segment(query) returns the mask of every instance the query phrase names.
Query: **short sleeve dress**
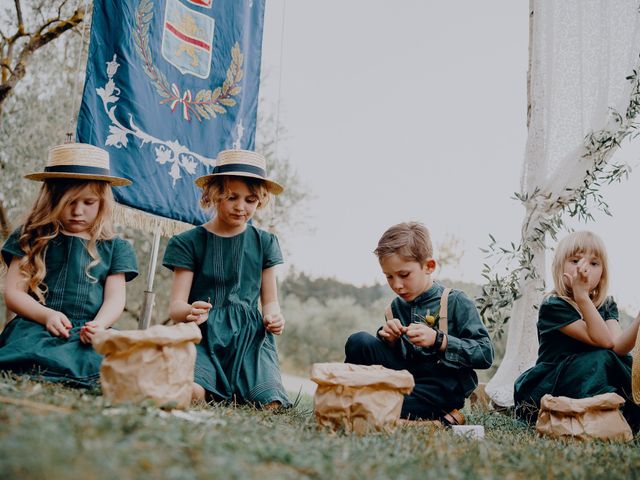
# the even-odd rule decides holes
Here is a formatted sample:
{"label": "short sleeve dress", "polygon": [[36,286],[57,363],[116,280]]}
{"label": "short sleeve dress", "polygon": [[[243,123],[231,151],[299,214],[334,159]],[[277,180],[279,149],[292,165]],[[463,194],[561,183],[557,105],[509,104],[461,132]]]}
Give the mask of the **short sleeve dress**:
{"label": "short sleeve dress", "polygon": [[[107,276],[122,272],[128,282],[138,275],[135,253],[130,243],[120,238],[98,241],[96,245],[101,261],[89,271],[91,278],[86,274],[86,267],[92,260],[86,248],[87,241],[79,237],[60,233],[49,242],[45,255],[46,273],[44,281],[48,288],[45,297],[45,306],[64,313],[73,325],[68,340],[51,335],[42,324],[20,316],[11,320],[0,335],[0,370],[9,370],[18,373],[28,373],[45,380],[67,383],[72,386],[91,387],[97,385],[102,356],[95,351],[92,346],[81,342],[79,335],[80,329],[84,323],[93,320],[103,303],[104,287]],[[1,253],[7,265],[14,259],[25,256],[18,243],[20,233],[19,229],[12,233],[3,246]]]}
{"label": "short sleeve dress", "polygon": [[[526,421],[535,422],[541,399],[545,394],[575,398],[584,398],[610,392],[617,393],[627,400],[622,412],[632,426],[640,425],[640,408],[633,403],[631,391],[631,369],[632,361],[630,355],[619,356],[613,350],[592,346],[577,340],[563,333],[559,329],[583,318],[577,308],[559,296],[551,295],[545,298],[539,309],[538,329],[539,349],[536,365],[519,376],[514,385],[514,398],[517,416]],[[608,297],[598,310],[604,320],[618,320],[618,308],[613,298]]]}
{"label": "short sleeve dress", "polygon": [[195,372],[195,382],[201,385],[214,400],[233,401],[263,405],[276,401],[287,407],[291,403],[282,384],[274,336],[265,329],[259,306],[263,270],[283,262],[277,236],[247,224],[245,231],[232,237],[221,237],[200,226],[171,238],[165,251],[163,265],[171,269],[180,268],[195,272],[188,300],[189,304],[198,300],[209,301],[212,305],[208,319],[200,325],[203,340],[196,345],[197,353]]}

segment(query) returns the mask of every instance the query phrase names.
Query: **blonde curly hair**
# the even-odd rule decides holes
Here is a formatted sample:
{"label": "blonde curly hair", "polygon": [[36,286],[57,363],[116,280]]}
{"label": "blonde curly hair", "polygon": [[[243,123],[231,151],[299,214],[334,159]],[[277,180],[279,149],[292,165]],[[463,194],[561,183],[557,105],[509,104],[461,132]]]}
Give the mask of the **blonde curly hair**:
{"label": "blonde curly hair", "polygon": [[19,270],[25,280],[28,292],[32,293],[40,303],[44,304],[47,287],[44,281],[47,272],[45,260],[46,252],[49,242],[59,234],[62,229],[61,217],[65,208],[78,197],[81,191],[87,186],[99,197],[100,203],[97,216],[89,231],[90,237],[87,243],[87,250],[92,260],[86,267],[86,273],[91,280],[96,281],[90,274],[90,269],[101,262],[96,245],[97,241],[110,239],[114,237],[112,214],[115,203],[110,185],[103,181],[62,180],[57,179],[44,181],[35,202],[26,219],[21,229],[18,242],[20,247],[25,254],[19,261]]}
{"label": "blonde curly hair", "polygon": [[230,192],[229,187],[229,182],[233,180],[239,180],[245,183],[252,194],[258,196],[258,209],[264,208],[268,204],[270,196],[266,184],[263,180],[257,178],[228,175],[221,175],[209,178],[204,185],[202,195],[200,201],[200,205],[206,209],[215,209],[222,199],[228,198]]}

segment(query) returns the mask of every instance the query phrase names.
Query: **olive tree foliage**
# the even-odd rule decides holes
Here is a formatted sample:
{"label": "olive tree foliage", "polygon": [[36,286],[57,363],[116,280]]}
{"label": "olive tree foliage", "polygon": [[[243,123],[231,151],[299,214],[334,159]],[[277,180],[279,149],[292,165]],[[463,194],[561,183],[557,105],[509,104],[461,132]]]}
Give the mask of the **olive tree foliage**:
{"label": "olive tree foliage", "polygon": [[67,114],[71,111],[70,98],[79,51],[70,48],[78,45],[79,29],[86,17],[85,2],[64,0],[14,0],[0,5],[0,172],[2,179],[0,186],[0,236],[6,237],[16,222],[16,217],[36,187],[21,180],[22,175],[33,167],[42,165],[42,152],[47,150],[44,146],[63,142],[66,129]]}

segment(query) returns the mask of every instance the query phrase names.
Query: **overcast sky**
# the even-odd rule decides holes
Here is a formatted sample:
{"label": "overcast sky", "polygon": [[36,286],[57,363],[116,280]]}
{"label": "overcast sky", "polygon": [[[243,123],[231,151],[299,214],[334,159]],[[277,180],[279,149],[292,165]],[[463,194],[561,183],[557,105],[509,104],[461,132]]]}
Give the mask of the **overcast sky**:
{"label": "overcast sky", "polygon": [[[428,225],[436,246],[451,236],[459,239],[464,255],[458,268],[443,268],[442,277],[480,282],[484,257],[479,248],[487,247],[490,233],[503,242],[518,241],[524,209],[511,195],[518,190],[526,140],[526,77],[528,58],[528,0],[459,1],[397,0],[364,0],[286,1],[283,34],[283,0],[267,0],[263,49],[263,73],[269,74],[261,89],[274,109],[280,92],[280,121],[288,136],[279,140],[279,154],[286,155],[313,196],[304,213],[312,229],[301,229],[283,239],[289,249],[288,264],[315,276],[331,276],[360,285],[385,281],[372,251],[385,228],[402,221],[418,220]],[[632,237],[637,230],[637,208],[640,198],[638,172],[633,173],[630,180],[605,191],[615,216],[612,220],[599,214],[597,223],[582,226],[603,235],[611,256],[612,291],[621,305],[634,313],[640,306],[640,291],[635,272],[640,262],[640,249]],[[632,144],[617,155],[637,166],[640,148]]]}

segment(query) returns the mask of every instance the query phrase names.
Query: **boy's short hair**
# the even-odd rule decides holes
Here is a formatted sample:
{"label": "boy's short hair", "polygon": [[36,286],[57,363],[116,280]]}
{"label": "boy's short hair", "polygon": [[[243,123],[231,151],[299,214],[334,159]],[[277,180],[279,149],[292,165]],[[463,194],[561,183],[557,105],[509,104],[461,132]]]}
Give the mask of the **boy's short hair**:
{"label": "boy's short hair", "polygon": [[387,229],[379,240],[377,247],[373,253],[380,259],[389,255],[396,254],[407,259],[413,260],[422,264],[428,259],[433,257],[433,249],[429,231],[422,223],[416,222],[403,222]]}

